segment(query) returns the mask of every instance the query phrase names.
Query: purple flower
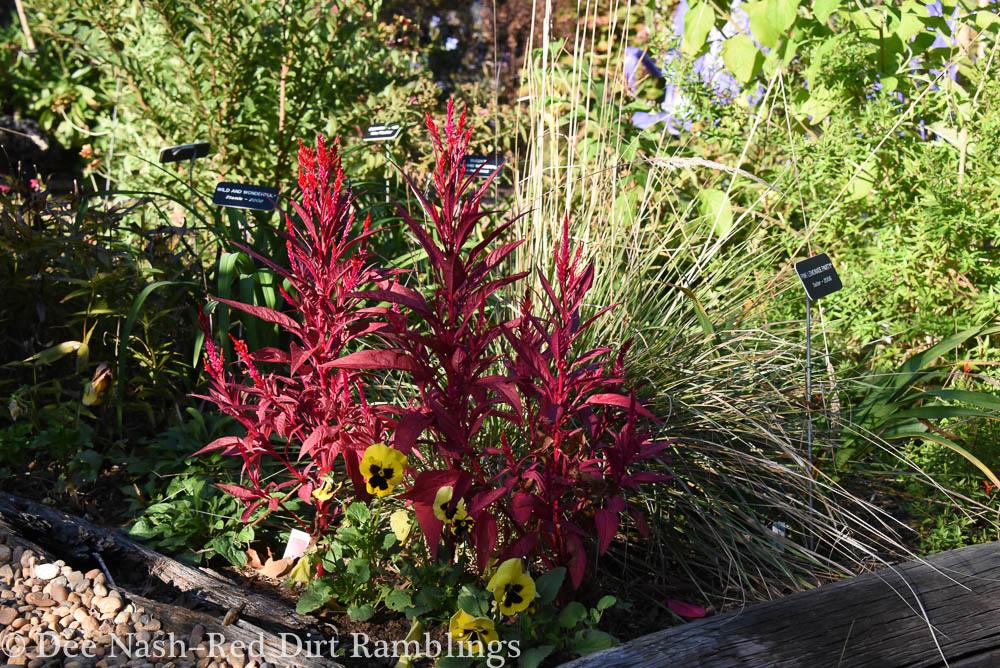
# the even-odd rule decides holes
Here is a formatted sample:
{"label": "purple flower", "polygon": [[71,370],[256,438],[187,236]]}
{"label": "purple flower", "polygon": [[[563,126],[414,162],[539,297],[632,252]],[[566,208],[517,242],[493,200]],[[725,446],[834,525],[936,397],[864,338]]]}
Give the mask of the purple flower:
{"label": "purple flower", "polygon": [[634,92],[637,76],[638,65],[641,63],[649,73],[651,75],[657,78],[663,78],[662,72],[646,51],[637,47],[626,47],[623,66],[627,84],[630,92]]}

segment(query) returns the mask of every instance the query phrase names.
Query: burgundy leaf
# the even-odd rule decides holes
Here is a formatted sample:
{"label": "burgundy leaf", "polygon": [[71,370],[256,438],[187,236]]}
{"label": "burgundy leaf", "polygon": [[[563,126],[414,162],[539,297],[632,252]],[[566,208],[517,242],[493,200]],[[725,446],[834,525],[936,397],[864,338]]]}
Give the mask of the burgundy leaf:
{"label": "burgundy leaf", "polygon": [[475,516],[481,510],[490,506],[495,501],[504,495],[508,490],[504,487],[501,488],[485,491],[473,496],[470,503],[467,511],[469,515]]}
{"label": "burgundy leaf", "polygon": [[616,535],[619,523],[619,517],[618,513],[607,509],[600,509],[595,512],[594,519],[599,545],[599,554],[604,554],[610,545]]}
{"label": "burgundy leaf", "polygon": [[[589,396],[585,402],[588,405],[599,404],[613,406],[629,410],[632,404],[632,400],[624,395],[613,393],[600,393]],[[656,417],[646,409],[637,401],[635,401],[635,409],[639,414],[656,421]]]}
{"label": "burgundy leaf", "polygon": [[211,297],[216,301],[223,303],[235,308],[242,310],[263,320],[277,324],[294,333],[300,332],[300,325],[287,316],[273,309],[262,306],[247,304],[219,297]]}
{"label": "burgundy leaf", "polygon": [[406,454],[410,453],[414,447],[420,435],[432,422],[432,417],[423,413],[413,412],[407,412],[401,416],[397,422],[393,437],[393,444],[394,448]]}
{"label": "burgundy leaf", "polygon": [[235,497],[241,501],[246,502],[261,498],[261,494],[257,491],[253,489],[238,485],[218,483],[217,486],[224,491]]}
{"label": "burgundy leaf", "polygon": [[690,618],[701,618],[707,615],[707,610],[699,606],[678,600],[672,599],[667,599],[666,603],[669,609],[679,616]]}
{"label": "burgundy leaf", "polygon": [[477,564],[480,571],[484,573],[490,557],[496,543],[498,529],[496,520],[490,513],[484,512],[476,516],[474,529],[472,537],[475,544],[477,556]]}
{"label": "burgundy leaf", "polygon": [[242,441],[241,437],[227,436],[216,439],[196,452],[192,456],[199,455],[208,452],[227,448],[236,445]]}
{"label": "burgundy leaf", "polygon": [[580,537],[573,532],[565,536],[565,541],[569,557],[569,561],[567,565],[571,578],[571,582],[574,589],[578,589],[582,583],[585,573],[587,560],[585,550]]}
{"label": "burgundy leaf", "polygon": [[417,372],[421,370],[420,366],[406,353],[398,349],[372,349],[354,352],[322,365],[322,368],[332,367],[350,369],[393,369]]}

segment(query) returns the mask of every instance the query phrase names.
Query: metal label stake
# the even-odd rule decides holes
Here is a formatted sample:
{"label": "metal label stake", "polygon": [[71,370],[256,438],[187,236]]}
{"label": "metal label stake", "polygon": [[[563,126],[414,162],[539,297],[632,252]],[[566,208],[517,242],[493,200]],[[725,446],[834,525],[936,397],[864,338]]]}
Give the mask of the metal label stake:
{"label": "metal label stake", "polygon": [[[808,499],[810,516],[814,508],[813,439],[811,360],[812,356],[811,307],[813,302],[842,288],[842,282],[827,254],[822,253],[794,264],[794,268],[806,292],[806,317],[805,321],[806,337],[806,373],[805,396],[807,456],[809,467],[809,486]],[[810,549],[815,549],[816,536],[812,534]]]}
{"label": "metal label stake", "polygon": [[390,197],[389,176],[389,165],[391,161],[390,153],[388,147],[390,143],[398,139],[401,134],[403,129],[400,124],[377,124],[369,126],[362,138],[364,142],[383,142],[388,145],[385,152],[386,162],[386,168],[385,191],[386,202],[389,202]]}

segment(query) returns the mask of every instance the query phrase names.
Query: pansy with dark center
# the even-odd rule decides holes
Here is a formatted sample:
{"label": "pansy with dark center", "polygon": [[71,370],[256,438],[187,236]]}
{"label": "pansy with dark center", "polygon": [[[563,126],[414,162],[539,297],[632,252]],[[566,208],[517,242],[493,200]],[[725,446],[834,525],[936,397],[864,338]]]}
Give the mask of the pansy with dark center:
{"label": "pansy with dark center", "polygon": [[389,494],[395,486],[402,482],[407,462],[406,455],[381,443],[377,443],[367,448],[361,462],[361,472],[365,480],[368,493],[381,497]]}
{"label": "pansy with dark center", "polygon": [[510,616],[527,610],[534,600],[536,593],[535,583],[530,576],[523,572],[520,559],[513,558],[506,561],[499,567],[488,583],[487,589],[493,593],[495,601],[501,613]]}

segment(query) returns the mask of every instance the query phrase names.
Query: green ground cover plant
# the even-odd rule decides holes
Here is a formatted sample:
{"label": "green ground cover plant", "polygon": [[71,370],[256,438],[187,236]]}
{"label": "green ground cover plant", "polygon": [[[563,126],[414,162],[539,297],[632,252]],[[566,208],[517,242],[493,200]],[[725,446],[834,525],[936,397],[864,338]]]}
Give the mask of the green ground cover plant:
{"label": "green ground cover plant", "polygon": [[[105,174],[102,150],[114,102],[119,102],[118,150],[147,157],[191,127],[206,131],[219,150],[198,169],[211,178],[282,181],[300,159],[299,187],[284,185],[281,218],[212,209],[202,188],[132,157],[114,175],[117,192],[61,202],[40,182],[0,181],[4,288],[30,297],[5,305],[0,470],[5,488],[40,468],[57,500],[78,500],[103,484],[124,496],[133,534],[187,559],[245,566],[248,543],[280,544],[293,526],[310,532],[314,542],[292,572],[301,612],[332,611],[369,622],[389,613],[407,617],[414,629],[447,628],[470,648],[518,641],[525,666],[605,647],[616,616],[639,604],[663,624],[795,591],[900,559],[996,538],[996,304],[997,168],[989,153],[999,124],[995,12],[976,3],[875,6],[767,0],[748,3],[627,3],[536,26],[524,65],[522,90],[506,106],[487,83],[461,85],[471,113],[423,134],[414,122],[438,103],[414,27],[363,3],[325,14],[316,3],[258,3],[231,10],[250,38],[209,55],[225,24],[215,7],[122,3],[116,17],[88,4],[43,3],[33,22],[45,45],[33,56],[5,49],[4,103],[34,115],[69,144],[94,143],[93,182]],[[832,255],[846,288],[816,305],[815,395],[804,397],[803,298],[790,264],[821,249]],[[462,155],[509,148],[502,185],[462,177]],[[358,126],[399,119],[410,127],[400,144],[376,152],[356,141]],[[297,146],[295,136],[341,133],[337,146]],[[806,459],[803,418],[808,410],[816,427],[815,459]]]}

